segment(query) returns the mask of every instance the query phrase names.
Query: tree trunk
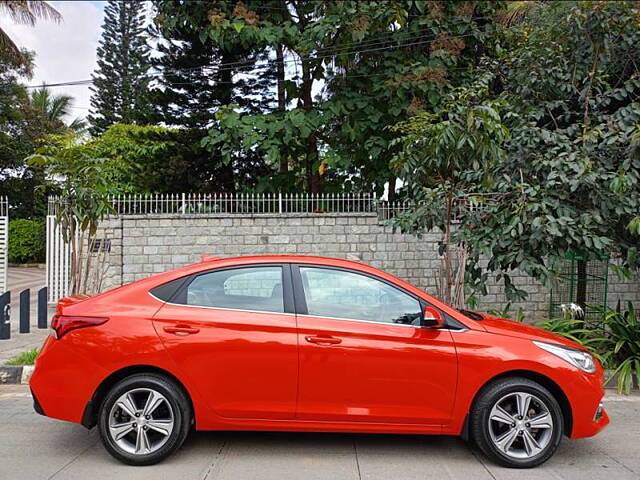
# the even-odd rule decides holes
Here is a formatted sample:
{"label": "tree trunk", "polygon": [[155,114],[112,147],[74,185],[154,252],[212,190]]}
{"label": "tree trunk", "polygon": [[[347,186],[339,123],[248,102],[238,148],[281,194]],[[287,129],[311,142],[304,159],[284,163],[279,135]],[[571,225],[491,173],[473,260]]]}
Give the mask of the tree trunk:
{"label": "tree trunk", "polygon": [[[319,172],[313,167],[318,159],[318,152],[317,139],[315,133],[311,133],[307,139],[306,146],[305,164],[307,180],[307,188],[310,193],[320,193],[321,189]],[[302,60],[302,98],[303,109],[308,112],[312,110],[313,106],[312,90],[313,82],[313,78],[311,74],[311,68],[308,61]]]}
{"label": "tree trunk", "polygon": [[397,179],[394,175],[389,178],[388,185],[388,200],[393,202],[396,198],[396,183]]}
{"label": "tree trunk", "polygon": [[[277,74],[277,90],[278,112],[286,112],[286,96],[285,85],[284,50],[282,44],[278,44],[276,48]],[[288,160],[286,155],[283,155],[280,160],[279,169],[280,173],[286,173],[288,170]]]}
{"label": "tree trunk", "polygon": [[[219,86],[223,93],[221,96],[221,103],[224,105],[230,105],[233,101],[233,89],[234,87],[232,83],[234,73],[232,69],[225,69],[220,72],[220,86]],[[233,163],[223,165],[222,170],[222,177],[225,190],[231,193],[235,192],[235,179]],[[239,61],[238,55],[235,55],[231,52],[226,52],[222,54],[221,63],[225,64]]]}

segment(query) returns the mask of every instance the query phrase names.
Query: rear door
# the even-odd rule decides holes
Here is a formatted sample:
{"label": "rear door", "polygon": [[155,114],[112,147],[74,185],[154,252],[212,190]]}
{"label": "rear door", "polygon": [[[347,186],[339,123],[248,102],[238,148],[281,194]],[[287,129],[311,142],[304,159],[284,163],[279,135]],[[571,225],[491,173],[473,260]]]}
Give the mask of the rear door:
{"label": "rear door", "polygon": [[300,380],[298,410],[298,419],[319,421],[441,425],[449,423],[455,396],[457,377],[457,361],[451,331],[420,327],[422,304],[416,297],[380,279],[354,271],[307,265],[293,266],[294,283],[298,316],[300,355]]}
{"label": "rear door", "polygon": [[218,269],[198,274],[186,280],[176,295],[160,309],[154,318],[155,328],[172,358],[208,400],[211,408],[220,416],[231,418],[290,419],[294,417],[297,391],[298,363],[296,325],[291,288],[290,265],[267,264]]}

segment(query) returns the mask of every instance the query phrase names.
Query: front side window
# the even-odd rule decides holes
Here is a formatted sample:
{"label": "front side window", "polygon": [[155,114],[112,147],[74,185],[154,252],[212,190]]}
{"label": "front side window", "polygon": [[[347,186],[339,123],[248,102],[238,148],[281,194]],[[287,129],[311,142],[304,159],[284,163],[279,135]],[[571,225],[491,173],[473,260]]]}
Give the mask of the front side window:
{"label": "front side window", "polygon": [[419,326],[421,315],[421,306],[418,300],[398,289],[382,281],[363,275],[351,272],[317,267],[300,267],[308,313],[315,316],[319,316]]}
{"label": "front side window", "polygon": [[187,305],[243,310],[249,310],[271,312],[284,312],[282,281],[282,267],[260,266],[214,271],[199,275],[187,286],[186,301]]}

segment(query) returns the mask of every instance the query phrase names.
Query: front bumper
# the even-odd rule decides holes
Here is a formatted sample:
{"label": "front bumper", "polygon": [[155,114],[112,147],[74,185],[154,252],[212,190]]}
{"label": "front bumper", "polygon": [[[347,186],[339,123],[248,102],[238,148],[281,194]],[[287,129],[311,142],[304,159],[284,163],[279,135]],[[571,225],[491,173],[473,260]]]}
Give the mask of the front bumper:
{"label": "front bumper", "polygon": [[610,419],[606,410],[602,402],[599,402],[590,420],[584,419],[580,421],[579,429],[576,430],[575,424],[571,437],[572,438],[584,438],[594,436],[606,427],[610,423]]}

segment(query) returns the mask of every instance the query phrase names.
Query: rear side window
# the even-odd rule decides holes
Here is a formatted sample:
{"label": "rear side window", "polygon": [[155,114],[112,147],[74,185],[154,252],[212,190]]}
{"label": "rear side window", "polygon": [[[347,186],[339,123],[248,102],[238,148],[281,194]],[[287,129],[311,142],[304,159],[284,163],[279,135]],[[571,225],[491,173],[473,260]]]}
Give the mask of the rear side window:
{"label": "rear side window", "polygon": [[261,311],[282,313],[284,311],[282,266],[260,266],[258,267],[246,267],[209,272],[196,276],[187,287],[183,302],[187,305],[228,309]]}
{"label": "rear side window", "polygon": [[[158,286],[150,290],[150,293],[158,299],[167,302],[176,302],[176,295],[182,286],[188,281],[190,277],[188,276],[173,280],[164,284]],[[184,303],[179,301],[176,303]]]}

